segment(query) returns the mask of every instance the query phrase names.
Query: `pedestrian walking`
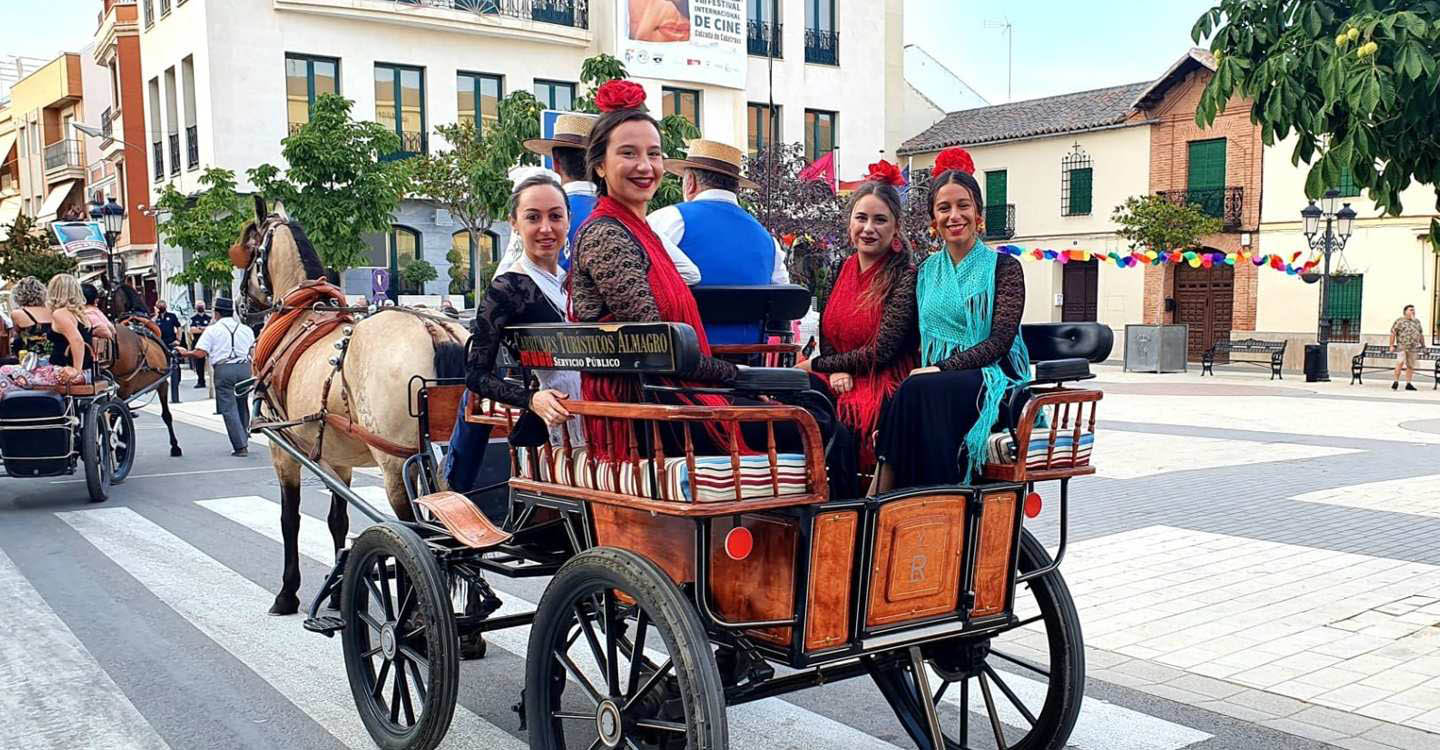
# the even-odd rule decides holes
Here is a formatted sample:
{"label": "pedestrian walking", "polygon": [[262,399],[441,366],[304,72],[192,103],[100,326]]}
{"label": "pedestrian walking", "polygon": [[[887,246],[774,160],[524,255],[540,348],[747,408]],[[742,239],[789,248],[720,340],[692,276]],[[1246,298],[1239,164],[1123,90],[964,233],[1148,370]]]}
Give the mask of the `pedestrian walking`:
{"label": "pedestrian walking", "polygon": [[1417,318],[1414,305],[1405,305],[1402,315],[1392,326],[1390,337],[1390,346],[1397,359],[1392,390],[1398,390],[1400,375],[1402,368],[1406,369],[1406,391],[1416,391],[1413,381],[1418,353],[1424,346],[1424,334],[1422,326]]}
{"label": "pedestrian walking", "polygon": [[217,407],[223,418],[233,449],[232,456],[248,456],[249,395],[236,395],[235,385],[251,376],[251,352],[254,342],[253,331],[232,316],[233,304],[230,299],[222,297],[215,300],[214,309],[217,320],[205,329],[192,350],[178,349],[180,355],[210,361],[213,371]]}
{"label": "pedestrian walking", "polygon": [[[212,317],[207,311],[204,301],[196,301],[196,311],[189,320],[189,336],[188,340],[193,347],[205,329],[212,324]],[[206,368],[203,359],[191,359],[190,364],[197,377],[197,383],[194,388],[201,389],[206,388]]]}

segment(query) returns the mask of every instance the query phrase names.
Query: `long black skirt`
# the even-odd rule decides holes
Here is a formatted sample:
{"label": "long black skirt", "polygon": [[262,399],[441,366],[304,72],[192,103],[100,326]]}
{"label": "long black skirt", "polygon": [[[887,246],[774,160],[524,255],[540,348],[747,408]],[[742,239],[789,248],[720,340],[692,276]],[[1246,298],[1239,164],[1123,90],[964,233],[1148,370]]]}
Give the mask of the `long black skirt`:
{"label": "long black skirt", "polygon": [[985,388],[981,371],[972,369],[925,374],[907,378],[893,396],[881,419],[877,456],[894,471],[895,488],[945,484],[959,484],[965,475],[964,437],[978,419],[980,397]]}

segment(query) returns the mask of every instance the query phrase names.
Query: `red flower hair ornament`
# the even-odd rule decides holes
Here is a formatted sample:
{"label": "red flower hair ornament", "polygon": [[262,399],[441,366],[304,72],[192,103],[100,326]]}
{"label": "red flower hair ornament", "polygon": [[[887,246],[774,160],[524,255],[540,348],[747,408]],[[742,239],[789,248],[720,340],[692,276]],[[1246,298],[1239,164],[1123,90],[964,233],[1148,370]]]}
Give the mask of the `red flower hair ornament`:
{"label": "red flower hair ornament", "polygon": [[599,110],[605,114],[616,110],[631,109],[646,110],[645,104],[646,96],[645,90],[641,85],[629,80],[616,79],[607,82],[598,88],[595,95],[595,101]]}
{"label": "red flower hair ornament", "polygon": [[935,175],[950,170],[958,170],[968,174],[974,174],[975,166],[972,158],[968,152],[962,148],[955,147],[943,150],[938,154],[934,168]]}
{"label": "red flower hair ornament", "polygon": [[888,184],[898,189],[907,183],[898,166],[882,159],[875,163],[868,165],[866,180]]}

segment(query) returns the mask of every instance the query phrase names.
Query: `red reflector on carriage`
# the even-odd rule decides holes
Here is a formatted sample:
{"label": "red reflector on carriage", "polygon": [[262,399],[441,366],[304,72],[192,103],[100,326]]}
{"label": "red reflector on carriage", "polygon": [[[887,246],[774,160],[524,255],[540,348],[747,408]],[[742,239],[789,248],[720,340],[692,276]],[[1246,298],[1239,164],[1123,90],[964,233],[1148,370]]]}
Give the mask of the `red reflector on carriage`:
{"label": "red reflector on carriage", "polygon": [[1043,504],[1041,496],[1037,493],[1032,492],[1026,498],[1024,506],[1024,512],[1027,518],[1034,518],[1038,516],[1042,510]]}
{"label": "red reflector on carriage", "polygon": [[736,527],[727,533],[724,543],[726,553],[732,560],[741,561],[749,557],[753,549],[753,536],[749,529],[742,527]]}

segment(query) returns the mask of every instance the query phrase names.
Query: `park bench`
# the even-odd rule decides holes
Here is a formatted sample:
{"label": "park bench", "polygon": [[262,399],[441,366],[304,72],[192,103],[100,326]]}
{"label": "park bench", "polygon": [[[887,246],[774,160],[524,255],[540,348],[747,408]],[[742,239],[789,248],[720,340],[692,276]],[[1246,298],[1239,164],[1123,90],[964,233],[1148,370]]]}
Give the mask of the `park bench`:
{"label": "park bench", "polygon": [[[1352,385],[1358,383],[1363,384],[1363,372],[1368,371],[1393,371],[1398,354],[1387,346],[1376,344],[1366,344],[1361,352],[1352,358]],[[1422,347],[1417,353],[1417,360],[1434,362],[1433,378],[1435,383],[1431,390],[1440,389],[1440,346]],[[1389,360],[1390,364],[1367,363],[1367,360]]]}
{"label": "park bench", "polygon": [[[1213,368],[1217,354],[1227,354],[1230,362],[1240,364],[1250,364],[1270,369],[1271,379],[1279,378],[1283,380],[1282,367],[1287,341],[1268,341],[1250,338],[1235,340],[1224,339],[1216,341],[1214,345],[1202,354],[1202,378],[1206,372],[1214,376]],[[1236,355],[1255,355],[1259,359],[1236,359]]]}

